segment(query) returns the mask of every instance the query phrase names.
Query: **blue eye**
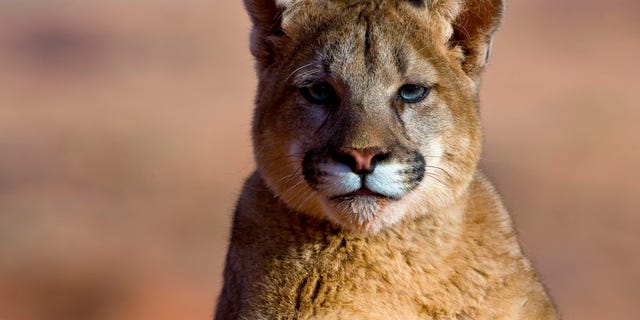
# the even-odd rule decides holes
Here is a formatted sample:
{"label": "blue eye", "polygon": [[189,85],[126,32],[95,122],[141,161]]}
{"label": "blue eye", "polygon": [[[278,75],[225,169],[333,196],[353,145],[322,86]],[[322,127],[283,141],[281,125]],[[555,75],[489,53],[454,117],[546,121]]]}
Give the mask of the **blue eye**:
{"label": "blue eye", "polygon": [[336,97],[335,92],[331,85],[325,82],[302,88],[301,87],[301,92],[304,98],[308,101],[315,104],[326,104],[334,101]]}
{"label": "blue eye", "polygon": [[425,99],[430,92],[430,88],[417,85],[409,84],[405,84],[399,89],[398,93],[398,97],[403,100],[409,103],[417,103]]}

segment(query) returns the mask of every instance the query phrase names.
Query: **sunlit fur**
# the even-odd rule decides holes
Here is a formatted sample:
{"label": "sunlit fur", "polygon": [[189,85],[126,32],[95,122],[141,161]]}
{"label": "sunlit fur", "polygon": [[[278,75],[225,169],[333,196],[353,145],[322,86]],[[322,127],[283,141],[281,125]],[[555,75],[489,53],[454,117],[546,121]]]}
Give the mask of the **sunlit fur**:
{"label": "sunlit fur", "polygon": [[[556,319],[555,310],[527,259],[522,254],[509,217],[493,187],[476,168],[482,148],[478,101],[479,77],[486,63],[492,36],[501,19],[504,5],[501,0],[359,0],[244,0],[253,23],[250,48],[255,57],[259,80],[253,124],[253,139],[257,170],[247,182],[237,205],[225,274],[225,282],[215,319]],[[375,150],[381,156],[370,174],[355,173],[340,156],[352,150]],[[323,104],[307,100],[301,89],[320,83],[328,83],[335,91],[335,98]],[[398,98],[398,91],[405,83],[431,88],[428,97],[413,104]],[[364,187],[372,193],[353,193]]]}

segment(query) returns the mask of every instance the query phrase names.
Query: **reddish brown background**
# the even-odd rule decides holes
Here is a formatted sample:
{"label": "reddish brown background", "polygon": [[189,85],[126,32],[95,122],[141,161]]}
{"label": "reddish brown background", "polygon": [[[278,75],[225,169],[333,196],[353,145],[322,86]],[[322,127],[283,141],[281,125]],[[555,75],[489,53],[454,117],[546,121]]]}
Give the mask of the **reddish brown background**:
{"label": "reddish brown background", "polygon": [[[16,320],[209,319],[221,282],[221,272],[232,207],[243,179],[254,168],[248,135],[255,78],[247,45],[249,25],[240,1],[8,0],[0,1],[0,320]],[[486,135],[485,151],[482,164],[502,192],[516,220],[526,252],[530,254],[566,319],[637,319],[640,296],[640,169],[640,106],[638,102],[640,67],[640,5],[634,0],[533,1],[513,0],[509,4],[507,19],[496,39],[492,63],[485,75],[481,98]]]}

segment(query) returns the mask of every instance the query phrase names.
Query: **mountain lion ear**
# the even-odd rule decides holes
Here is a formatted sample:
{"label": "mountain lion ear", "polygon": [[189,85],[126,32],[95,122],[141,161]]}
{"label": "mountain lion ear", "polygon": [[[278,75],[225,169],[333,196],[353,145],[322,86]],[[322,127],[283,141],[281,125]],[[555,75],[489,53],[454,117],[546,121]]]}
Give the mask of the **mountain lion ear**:
{"label": "mountain lion ear", "polygon": [[505,4],[505,0],[462,0],[458,13],[454,18],[452,24],[453,32],[449,41],[450,47],[459,47],[464,55],[463,68],[469,75],[476,76],[480,73],[488,60],[493,35],[502,20]]}
{"label": "mountain lion ear", "polygon": [[253,24],[250,48],[252,53],[256,59],[259,70],[269,65],[273,60],[276,53],[276,47],[280,39],[286,36],[282,26],[284,12],[293,5],[294,0],[244,0],[244,4]]}

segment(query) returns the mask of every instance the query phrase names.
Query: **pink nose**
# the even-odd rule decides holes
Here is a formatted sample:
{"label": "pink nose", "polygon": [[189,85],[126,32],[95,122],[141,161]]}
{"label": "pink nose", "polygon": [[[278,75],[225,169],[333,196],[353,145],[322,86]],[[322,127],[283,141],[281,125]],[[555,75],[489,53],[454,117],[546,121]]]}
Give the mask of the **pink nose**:
{"label": "pink nose", "polygon": [[370,152],[367,149],[363,150],[352,150],[346,153],[351,156],[354,162],[352,162],[353,166],[352,165],[352,170],[357,173],[362,172],[373,172],[374,166],[372,161],[376,153]]}
{"label": "pink nose", "polygon": [[363,149],[353,149],[341,150],[337,156],[336,161],[343,163],[349,166],[354,173],[363,174],[372,173],[375,169],[377,162],[386,158],[387,154],[383,153],[379,148],[367,148]]}

